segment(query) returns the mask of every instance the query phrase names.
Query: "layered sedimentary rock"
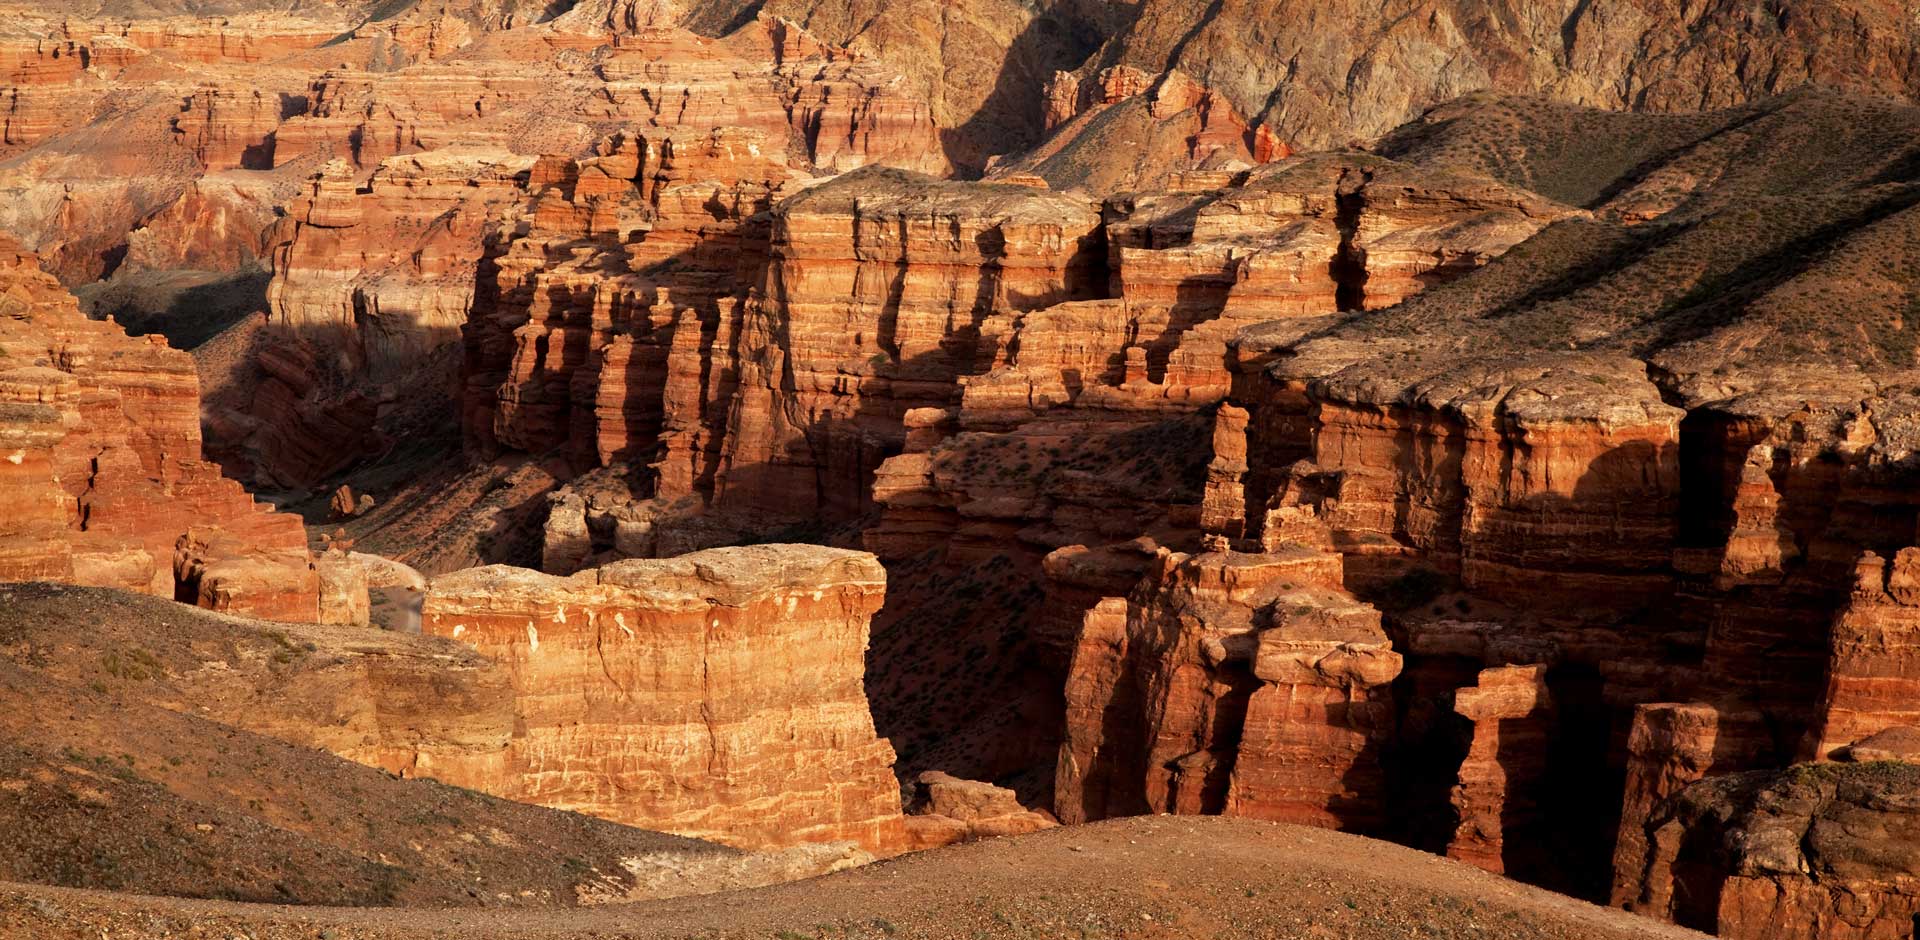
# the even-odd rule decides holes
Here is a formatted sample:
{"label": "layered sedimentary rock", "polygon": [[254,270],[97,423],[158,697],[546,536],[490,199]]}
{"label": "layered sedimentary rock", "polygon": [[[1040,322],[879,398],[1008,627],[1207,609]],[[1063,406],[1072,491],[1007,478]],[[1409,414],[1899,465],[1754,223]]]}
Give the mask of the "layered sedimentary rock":
{"label": "layered sedimentary rock", "polygon": [[1640,0],[1606,0],[1564,9],[1521,4],[1495,10],[1430,4],[1402,7],[1383,17],[1377,7],[1347,0],[1331,3],[1291,0],[1259,6],[1212,5],[1192,0],[1151,0],[1135,9],[1074,74],[1085,83],[1112,66],[1132,66],[1150,75],[1174,71],[1208,78],[1216,95],[1281,138],[1315,150],[1381,134],[1437,103],[1480,88],[1507,93],[1539,92],[1561,101],[1606,108],[1665,111],[1726,107],[1809,83],[1908,96],[1920,91],[1913,56],[1920,34],[1902,4],[1875,0],[1796,6],[1770,14],[1733,4],[1686,10]]}
{"label": "layered sedimentary rock", "polygon": [[1048,139],[1025,153],[992,164],[991,177],[1030,174],[1059,187],[1078,186],[1097,191],[1162,189],[1174,176],[1191,171],[1237,171],[1290,156],[1293,150],[1266,126],[1255,127],[1210,88],[1175,70],[1156,77],[1129,66],[1114,66],[1088,78],[1068,72],[1057,72],[1045,87]]}
{"label": "layered sedimentary rock", "polygon": [[538,164],[527,186],[536,193],[523,226],[501,250],[466,331],[464,423],[471,447],[485,454],[508,448],[538,452],[563,445],[583,468],[645,452],[661,434],[668,395],[680,395],[684,407],[697,409],[723,389],[725,366],[707,379],[716,388],[670,388],[665,375],[673,354],[698,383],[709,357],[729,356],[738,281],[760,256],[753,219],[791,177],[781,139],[739,129],[617,134],[598,145],[596,155],[576,161],[549,159]]}
{"label": "layered sedimentary rock", "polygon": [[[1038,558],[1065,546],[1083,546],[1075,562],[1060,554],[1026,584],[1043,592],[1044,602],[1021,634],[1035,651],[1006,654],[1048,663],[1062,682],[1083,616],[1100,598],[1126,594],[1144,569],[1124,546],[1145,534],[1167,545],[1198,549],[1201,535],[1258,537],[1245,501],[1266,499],[1274,464],[1247,478],[1246,410],[1217,404],[1232,392],[1235,368],[1229,341],[1250,324],[1281,317],[1310,330],[1344,308],[1380,303],[1467,272],[1568,210],[1513,190],[1363,157],[1282,160],[1239,179],[1195,173],[1181,191],[1113,197],[1103,207],[1108,297],[995,315],[982,324],[977,374],[961,377],[959,405],[907,413],[905,452],[880,465],[873,493],[885,512],[865,533],[866,545],[897,563],[929,552],[939,556],[941,576],[966,582],[983,562],[1002,556],[1018,571],[1036,571]],[[907,606],[899,616],[904,636],[927,630],[914,649],[951,628],[942,616],[916,617]],[[982,584],[988,596],[1009,594],[1004,586]],[[904,755],[915,737],[898,736]]]}
{"label": "layered sedimentary rock", "polygon": [[1659,912],[1671,919],[1674,900],[1669,883],[1645,883],[1658,847],[1649,838],[1649,819],[1657,812],[1663,812],[1666,802],[1692,784],[1707,777],[1745,770],[1777,761],[1776,748],[1761,713],[1749,707],[1720,707],[1706,703],[1653,703],[1636,708],[1627,746],[1628,760],[1620,826],[1613,859],[1614,878],[1609,898],[1612,905]]}
{"label": "layered sedimentary rock", "polygon": [[[610,140],[600,156],[535,174],[543,186],[530,229],[501,256],[498,300],[478,310],[468,333],[466,430],[482,453],[503,445],[534,451],[563,446],[577,466],[616,462],[658,448],[652,487],[630,495],[649,501],[606,521],[623,554],[661,554],[698,539],[701,525],[723,532],[815,518],[848,518],[872,507],[866,480],[903,442],[900,417],[916,407],[944,407],[955,399],[958,377],[973,370],[979,325],[995,310],[1029,308],[1093,293],[1102,279],[1095,211],[1081,200],[1016,186],[970,187],[887,170],[863,170],[811,188],[794,185],[769,140],[730,132]],[[598,248],[556,265],[547,247],[585,230]],[[764,223],[753,215],[799,187]]]}
{"label": "layered sedimentary rock", "polygon": [[[311,107],[280,129],[273,154],[275,165],[313,155],[372,167],[388,156],[460,142],[482,142],[528,152],[577,153],[610,123],[709,130],[724,126],[756,131],[783,143],[791,131],[805,163],[838,172],[880,161],[937,170],[946,166],[930,139],[933,128],[925,105],[899,93],[889,70],[815,42],[796,24],[766,16],[746,21],[723,39],[708,39],[663,22],[624,24],[613,30],[566,16],[544,25],[481,36],[457,59],[421,63],[393,73],[345,67],[328,71],[315,79]],[[556,85],[588,92],[577,99],[554,99]]]}
{"label": "layered sedimentary rock", "polygon": [[[1815,149],[1767,147],[1768,172],[1856,147],[1892,147],[1861,116],[1910,127],[1912,109],[1806,94],[1737,111],[1662,120],[1597,115],[1535,104],[1466,103],[1439,111],[1379,146],[1402,163],[1484,172],[1583,204],[1478,269],[1377,310],[1312,323],[1274,319],[1233,337],[1233,405],[1245,411],[1246,447],[1218,447],[1201,510],[1206,530],[1222,538],[1320,545],[1342,557],[1344,587],[1389,608],[1404,631],[1408,696],[1394,746],[1419,774],[1454,773],[1457,832],[1433,845],[1521,877],[1631,900],[1664,847],[1651,833],[1689,782],[1800,757],[1837,755],[1873,733],[1914,723],[1900,696],[1906,668],[1900,551],[1911,546],[1915,511],[1902,466],[1914,449],[1908,342],[1883,320],[1910,298],[1912,202],[1882,184],[1911,174],[1870,163],[1832,174],[1777,226],[1756,224],[1736,206],[1766,204],[1781,194],[1750,147],[1789,127],[1823,138]],[[1685,136],[1689,152],[1652,168],[1631,154],[1595,162],[1573,142],[1612,121],[1647,122],[1650,148]],[[1472,608],[1508,650],[1449,653],[1434,627]],[[1513,666],[1539,669],[1513,709],[1486,711],[1480,670]],[[1693,926],[1732,930],[1689,889],[1668,888],[1643,905]],[[1570,128],[1562,144],[1496,146],[1495,123]],[[1796,894],[1783,888],[1813,921],[1852,916],[1841,889]],[[1691,854],[1678,880],[1726,876],[1735,856]],[[1529,859],[1517,846],[1587,845],[1592,858]],[[1861,305],[1860,319],[1826,316],[1823,296]],[[1816,243],[1833,250],[1781,270],[1774,261]],[[1545,746],[1502,748],[1509,731]],[[1750,919],[1734,935],[1764,935]]]}
{"label": "layered sedimentary rock", "polygon": [[1533,801],[1545,776],[1549,737],[1555,724],[1553,698],[1545,683],[1545,666],[1503,666],[1481,672],[1475,685],[1455,692],[1453,710],[1472,724],[1471,738],[1451,798],[1459,823],[1445,854],[1494,872],[1505,871],[1505,850],[1509,838],[1523,845],[1538,822],[1539,808]]}
{"label": "layered sedimentary rock", "polygon": [[[348,43],[317,53],[348,26],[345,9],[299,13],[246,14],[224,17],[51,18],[41,11],[17,12],[0,46],[26,57],[7,93],[6,142],[0,146],[11,158],[0,176],[7,198],[0,227],[40,254],[48,269],[73,285],[153,260],[206,269],[222,269],[224,241],[257,244],[259,229],[272,220],[252,213],[228,213],[229,234],[195,231],[202,212],[188,212],[185,220],[158,217],[170,204],[191,199],[195,180],[210,171],[270,167],[274,130],[284,118],[301,110],[319,57],[367,61],[369,43]],[[199,248],[177,259],[131,257],[130,233],[137,229],[160,232],[178,224],[188,229],[160,235],[160,240]]]}
{"label": "layered sedimentary rock", "polygon": [[[338,71],[317,81],[312,107],[276,132],[275,162],[334,159],[292,213],[322,213],[283,229],[276,252],[275,312],[292,326],[326,325],[314,341],[316,358],[344,354],[352,364],[335,397],[367,395],[423,356],[447,347],[477,298],[467,341],[468,392],[462,406],[475,452],[493,456],[503,447],[538,453],[565,443],[578,470],[627,457],[654,445],[663,419],[660,372],[678,331],[684,355],[708,356],[711,342],[726,350],[738,319],[738,296],[757,277],[753,251],[742,253],[739,230],[757,228],[776,188],[811,174],[880,163],[944,169],[925,108],[901,96],[872,64],[820,46],[791,24],[757,19],[718,43],[656,22],[604,34],[568,32],[586,25],[564,17],[550,28],[489,38],[478,53],[395,72]],[[283,476],[312,477],[299,455],[264,454],[263,463]],[[556,86],[595,90],[556,112],[546,103]],[[510,180],[535,151],[550,155],[518,186]],[[463,176],[502,184],[447,188]],[[598,47],[590,66],[579,55]],[[616,123],[631,129],[602,137]]]}
{"label": "layered sedimentary rock", "polygon": [[626,823],[754,847],[850,839],[875,852],[904,847],[898,788],[891,773],[893,750],[875,735],[861,684],[869,620],[885,592],[885,572],[869,554],[810,546],[778,545],[712,550],[659,561],[624,561],[564,578],[501,566],[464,570],[431,581],[422,626],[427,634],[455,638],[502,664],[514,679],[516,736],[501,753],[461,758],[424,756],[407,770],[516,799],[585,812]]}
{"label": "layered sedimentary rock", "polygon": [[1852,597],[1833,623],[1826,677],[1827,687],[1820,704],[1822,718],[1810,734],[1809,749],[1803,756],[1819,759],[1835,758],[1843,748],[1888,729],[1920,723],[1915,684],[1920,681],[1920,652],[1915,645],[1920,636],[1920,548],[1903,548],[1890,561],[1868,551],[1860,560]]}
{"label": "layered sedimentary rock", "polygon": [[[880,461],[900,449],[900,417],[913,408],[950,404],[958,377],[974,368],[972,341],[985,318],[998,311],[1030,309],[1088,296],[1102,273],[1093,209],[1074,198],[1017,187],[967,187],[881,171],[847,176],[785,202],[775,217],[764,287],[748,304],[741,332],[738,390],[730,404],[712,496],[720,504],[743,509],[834,516],[870,507],[868,480]],[[681,459],[670,444],[666,460]],[[663,497],[680,495],[663,485]]]}
{"label": "layered sedimentary rock", "polygon": [[1849,940],[1906,935],[1920,911],[1910,885],[1917,865],[1913,807],[1920,767],[1904,763],[1795,765],[1783,771],[1756,771],[1712,777],[1686,788],[1647,823],[1649,861],[1630,907],[1643,913],[1705,926],[1726,937],[1839,938]]}
{"label": "layered sedimentary rock", "polygon": [[128,338],[114,323],[88,320],[65,290],[16,247],[0,244],[0,363],[6,407],[4,470],[9,501],[0,580],[38,579],[127,588],[257,617],[311,622],[352,616],[352,605],[365,606],[365,585],[320,589],[334,560],[312,558],[299,518],[272,512],[200,458],[198,386],[190,358],[151,338]]}
{"label": "layered sedimentary rock", "polygon": [[266,237],[273,277],[266,291],[269,342],[257,347],[251,395],[221,411],[211,425],[219,432],[223,458],[281,485],[307,485],[391,443],[378,428],[383,416],[433,407],[421,397],[442,396],[452,380],[453,358],[443,353],[467,318],[482,242],[504,210],[521,198],[520,183],[533,159],[495,148],[457,146],[387,159],[362,186],[343,162],[334,161],[313,176]]}
{"label": "layered sedimentary rock", "polygon": [[1336,557],[1304,549],[1275,554],[1163,554],[1129,597],[1103,600],[1088,613],[1067,679],[1067,731],[1057,770],[1056,805],[1068,822],[1144,812],[1214,812],[1358,828],[1380,826],[1384,794],[1378,749],[1393,727],[1390,683],[1401,667],[1372,609],[1340,591]]}

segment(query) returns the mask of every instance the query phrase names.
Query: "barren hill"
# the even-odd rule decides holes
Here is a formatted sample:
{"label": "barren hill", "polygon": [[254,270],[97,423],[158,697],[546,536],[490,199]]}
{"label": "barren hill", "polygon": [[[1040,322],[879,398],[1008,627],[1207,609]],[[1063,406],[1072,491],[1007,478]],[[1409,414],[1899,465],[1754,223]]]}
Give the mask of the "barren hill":
{"label": "barren hill", "polygon": [[61,940],[109,935],[218,937],[237,932],[263,940],[375,940],[534,937],[551,940],[605,936],[864,940],[1033,937],[1218,938],[1393,940],[1413,936],[1449,940],[1682,940],[1704,936],[1505,881],[1455,862],[1348,835],[1241,819],[1144,817],[982,842],[919,854],[807,881],[752,891],[561,913],[368,912],[333,908],[303,909],[129,898],[8,886],[0,889],[0,935]]}

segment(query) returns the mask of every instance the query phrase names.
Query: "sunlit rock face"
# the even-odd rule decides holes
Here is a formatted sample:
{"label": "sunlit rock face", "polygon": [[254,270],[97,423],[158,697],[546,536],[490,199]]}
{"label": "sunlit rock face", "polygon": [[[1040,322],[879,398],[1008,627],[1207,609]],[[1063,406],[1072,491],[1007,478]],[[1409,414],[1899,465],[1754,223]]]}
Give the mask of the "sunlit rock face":
{"label": "sunlit rock face", "polygon": [[130,338],[111,322],[89,320],[54,278],[40,270],[34,256],[0,243],[0,448],[0,476],[9,502],[0,531],[0,580],[49,580],[121,588],[173,597],[209,608],[268,619],[310,622],[351,619],[366,606],[364,585],[321,590],[333,560],[310,555],[300,518],[273,512],[200,457],[199,392],[191,360],[154,337]]}
{"label": "sunlit rock face", "polygon": [[626,560],[564,578],[500,565],[464,570],[431,581],[423,613],[423,631],[459,640],[502,665],[512,678],[518,724],[505,750],[491,754],[423,756],[411,771],[517,799],[598,815],[628,824],[752,847],[849,840],[882,854],[905,848],[899,788],[892,774],[893,750],[875,735],[862,683],[869,620],[885,593],[885,572],[869,554],[804,545],[715,549],[664,560]]}

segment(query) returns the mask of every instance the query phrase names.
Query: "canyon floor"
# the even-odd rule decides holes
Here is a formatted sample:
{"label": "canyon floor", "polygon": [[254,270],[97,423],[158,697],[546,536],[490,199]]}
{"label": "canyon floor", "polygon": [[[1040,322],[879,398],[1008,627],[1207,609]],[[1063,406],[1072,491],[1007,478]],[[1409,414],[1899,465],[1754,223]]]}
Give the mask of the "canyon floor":
{"label": "canyon floor", "polygon": [[1680,940],[1705,936],[1526,886],[1417,851],[1323,830],[1221,817],[1140,817],[1065,828],[925,852],[805,881],[749,891],[559,912],[419,911],[284,907],[139,897],[21,885],[0,885],[0,936],[55,940],[136,937],[374,940],[481,938],[834,938],[1274,938],[1560,940]]}

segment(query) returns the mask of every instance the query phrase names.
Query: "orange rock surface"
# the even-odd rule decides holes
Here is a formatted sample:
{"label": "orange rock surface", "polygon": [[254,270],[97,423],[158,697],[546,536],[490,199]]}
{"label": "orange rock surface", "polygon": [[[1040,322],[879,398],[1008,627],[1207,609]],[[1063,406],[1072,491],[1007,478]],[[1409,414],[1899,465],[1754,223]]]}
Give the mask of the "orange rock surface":
{"label": "orange rock surface", "polygon": [[1821,718],[1811,732],[1803,756],[1815,759],[1832,759],[1848,746],[1887,729],[1920,723],[1920,702],[1914,697],[1920,678],[1920,568],[1920,548],[1902,548],[1890,561],[1868,551],[1859,561],[1853,594],[1832,625],[1825,691],[1820,703]]}
{"label": "orange rock surface", "polygon": [[1056,822],[1044,814],[1029,810],[1019,803],[1013,791],[984,782],[960,779],[938,771],[927,771],[918,775],[913,781],[913,794],[907,806],[905,829],[911,847],[918,850],[997,836],[1017,835],[1055,826]]}
{"label": "orange rock surface", "polygon": [[42,579],[143,591],[259,618],[312,622],[365,616],[365,583],[320,590],[333,562],[310,556],[300,519],[270,511],[200,458],[198,386],[190,358],[151,338],[129,338],[113,323],[86,319],[68,293],[19,248],[0,244],[0,390],[5,397],[3,481],[10,507],[0,543],[0,580]]}
{"label": "orange rock surface", "polygon": [[1534,837],[1528,829],[1538,821],[1538,807],[1533,802],[1546,767],[1548,738],[1554,725],[1554,705],[1545,681],[1545,666],[1503,666],[1481,672],[1475,685],[1455,692],[1455,711],[1472,724],[1471,739],[1451,797],[1459,824],[1445,854],[1497,873],[1506,870],[1505,851],[1509,837],[1517,843]]}
{"label": "orange rock surface", "polygon": [[876,853],[905,848],[892,749],[875,734],[862,685],[869,619],[883,598],[886,573],[869,554],[811,546],[773,545],[706,551],[659,561],[623,561],[564,578],[503,566],[469,569],[432,579],[423,610],[423,632],[457,639],[502,664],[513,678],[517,733],[502,752],[465,756],[425,756],[404,770],[526,801],[584,812],[633,825],[754,847],[851,840]]}
{"label": "orange rock surface", "polygon": [[1128,598],[1107,598],[1088,611],[1067,681],[1067,728],[1056,774],[1056,805],[1064,822],[1148,812],[1213,812],[1359,828],[1380,826],[1384,794],[1378,749],[1392,729],[1391,683],[1401,664],[1380,627],[1377,612],[1340,591],[1336,557],[1298,548],[1282,554],[1164,554]]}

